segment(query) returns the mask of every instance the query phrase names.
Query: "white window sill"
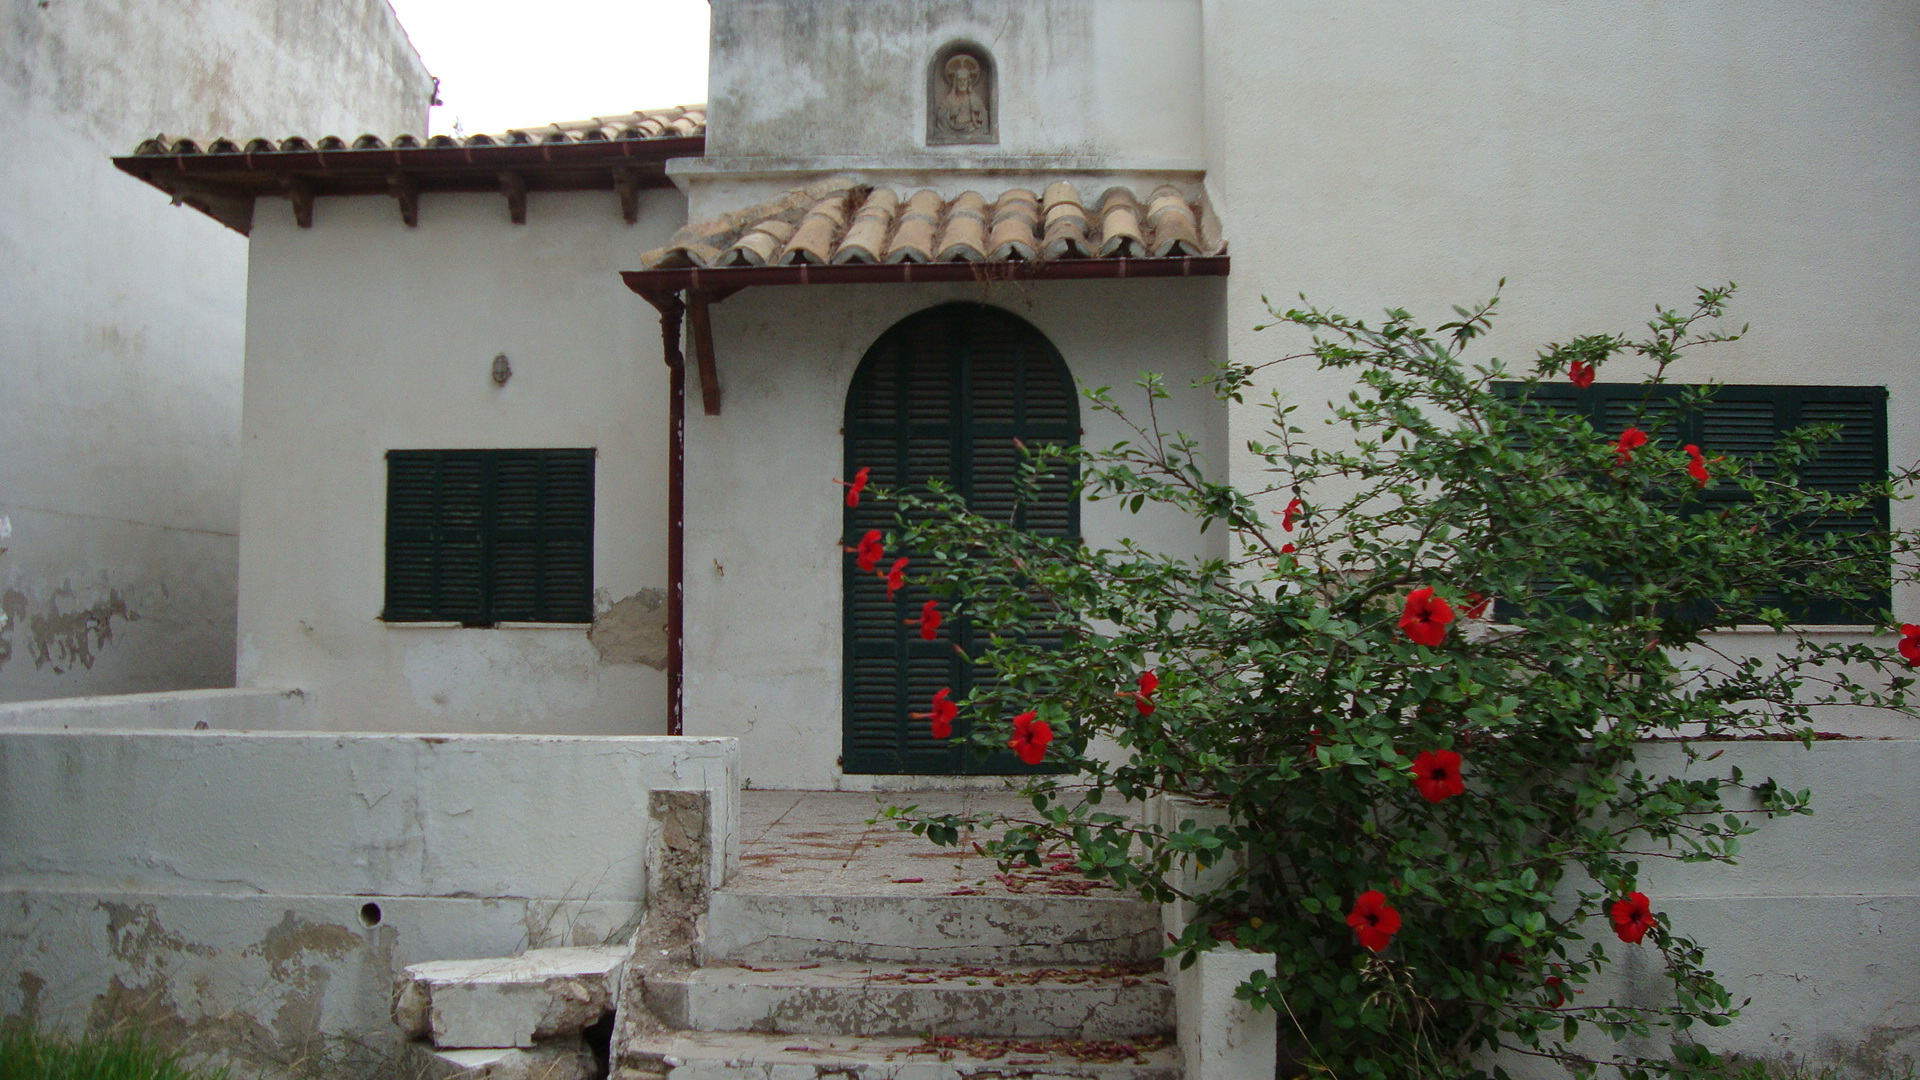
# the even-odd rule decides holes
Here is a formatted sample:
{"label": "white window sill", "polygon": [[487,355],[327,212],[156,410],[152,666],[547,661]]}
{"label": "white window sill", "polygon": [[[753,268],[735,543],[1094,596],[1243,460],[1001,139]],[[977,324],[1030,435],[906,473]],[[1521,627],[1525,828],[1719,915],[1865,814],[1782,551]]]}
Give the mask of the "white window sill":
{"label": "white window sill", "polygon": [[591,629],[591,623],[583,622],[501,622],[491,626],[469,627],[459,621],[392,621],[380,620],[388,629],[403,630],[435,630],[458,629],[487,630],[567,630],[584,632]]}

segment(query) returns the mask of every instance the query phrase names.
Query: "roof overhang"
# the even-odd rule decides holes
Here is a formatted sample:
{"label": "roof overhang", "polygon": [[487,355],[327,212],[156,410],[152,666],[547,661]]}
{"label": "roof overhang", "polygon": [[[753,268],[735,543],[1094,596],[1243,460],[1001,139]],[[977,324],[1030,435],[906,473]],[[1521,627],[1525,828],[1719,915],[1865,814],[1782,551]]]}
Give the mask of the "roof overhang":
{"label": "roof overhang", "polygon": [[662,314],[665,355],[670,366],[682,364],[678,326],[685,317],[700,381],[703,410],[708,416],[721,414],[721,395],[708,308],[749,286],[846,284],[1150,279],[1186,277],[1224,277],[1230,273],[1230,256],[1220,254],[1204,256],[1072,258],[1058,260],[919,263],[688,267],[627,271],[620,275],[629,288],[653,304]]}
{"label": "roof overhang", "polygon": [[113,159],[115,166],[168,194],[176,204],[190,205],[244,235],[250,233],[254,200],[264,196],[290,199],[301,227],[311,227],[313,198],[320,195],[392,195],[399,203],[403,221],[416,224],[418,195],[425,192],[493,192],[505,196],[513,221],[524,222],[527,191],[613,190],[621,193],[622,213],[629,222],[635,220],[639,190],[671,186],[664,169],[668,159],[702,155],[706,139],[702,134],[687,136],[514,144],[266,150],[147,152]]}

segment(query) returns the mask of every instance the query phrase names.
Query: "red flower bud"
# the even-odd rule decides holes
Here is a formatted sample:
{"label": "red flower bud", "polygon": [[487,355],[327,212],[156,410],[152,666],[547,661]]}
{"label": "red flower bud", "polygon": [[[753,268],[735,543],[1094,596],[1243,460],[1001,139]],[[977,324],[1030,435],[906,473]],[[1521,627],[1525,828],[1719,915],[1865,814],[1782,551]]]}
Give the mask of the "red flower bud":
{"label": "red flower bud", "polygon": [[1701,451],[1697,445],[1689,444],[1683,447],[1690,459],[1687,469],[1689,475],[1696,480],[1700,488],[1705,488],[1709,483],[1711,478]]}
{"label": "red flower bud", "polygon": [[853,482],[844,484],[849,488],[846,495],[846,507],[851,508],[858,508],[861,494],[869,482],[870,467],[862,467],[856,472]]}
{"label": "red flower bud", "polygon": [[884,554],[880,530],[875,529],[866,531],[856,548],[850,550],[856,553],[856,564],[862,572],[873,572],[877,564]]}

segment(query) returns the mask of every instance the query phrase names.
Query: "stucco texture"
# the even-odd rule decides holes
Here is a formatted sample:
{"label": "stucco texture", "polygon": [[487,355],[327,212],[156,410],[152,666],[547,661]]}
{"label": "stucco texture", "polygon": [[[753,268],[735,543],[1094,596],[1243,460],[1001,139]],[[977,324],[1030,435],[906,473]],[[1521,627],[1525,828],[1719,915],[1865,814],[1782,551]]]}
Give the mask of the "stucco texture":
{"label": "stucco texture", "polygon": [[[665,733],[664,617],[668,405],[657,314],[616,276],[683,222],[684,200],[673,191],[646,194],[637,225],[623,225],[613,192],[532,193],[526,225],[511,225],[503,198],[485,195],[426,195],[415,230],[404,227],[391,199],[348,197],[318,199],[312,230],[298,229],[286,204],[261,204],[252,237],[242,527],[239,680],[249,686],[297,686],[320,694],[319,724],[330,729],[645,734]],[[388,449],[540,448],[595,448],[594,596],[599,623],[486,628],[382,622]],[[505,354],[513,372],[504,386],[490,377],[494,356]]]}
{"label": "stucco texture", "polygon": [[0,701],[232,684],[245,244],[239,237],[115,171],[108,158],[161,131],[421,128],[432,84],[384,0],[264,0],[156,5],[124,0],[16,1],[0,9],[0,197],[0,381],[0,531],[0,584]]}
{"label": "stucco texture", "polygon": [[[1112,386],[1117,399],[1138,408],[1144,393],[1129,385],[1145,371],[1164,372],[1176,399],[1159,404],[1163,423],[1198,436],[1208,460],[1219,461],[1224,408],[1210,395],[1186,385],[1208,371],[1207,326],[1217,316],[1218,282],[1190,280],[939,286],[829,286],[749,289],[713,309],[715,346],[725,402],[721,416],[691,416],[688,425],[686,717],[688,733],[741,736],[745,774],[754,786],[828,789],[877,783],[839,772],[842,698],[842,505],[834,479],[844,473],[842,427],[847,389],[864,353],[888,327],[917,311],[948,301],[982,302],[1004,308],[1031,323],[1057,347],[1081,387]],[[1151,549],[1180,553],[1208,552],[1220,533],[1199,536],[1191,521],[1149,509],[1132,516],[1111,502],[1083,504],[1082,532],[1091,545],[1110,546],[1126,535]],[[1132,436],[1115,418],[1080,404],[1085,444],[1103,447]]]}

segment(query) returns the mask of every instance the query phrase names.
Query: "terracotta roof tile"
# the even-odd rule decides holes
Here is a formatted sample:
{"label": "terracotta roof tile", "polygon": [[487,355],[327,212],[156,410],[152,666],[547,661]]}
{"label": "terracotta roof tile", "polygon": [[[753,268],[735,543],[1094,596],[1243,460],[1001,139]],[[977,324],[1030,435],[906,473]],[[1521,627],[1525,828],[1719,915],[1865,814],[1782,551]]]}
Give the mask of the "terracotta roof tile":
{"label": "terracotta roof tile", "polygon": [[640,261],[648,269],[739,266],[1018,261],[1031,262],[1060,259],[1207,256],[1224,253],[1224,242],[1204,235],[1202,210],[1186,193],[1168,184],[1154,190],[1144,206],[1128,188],[1114,187],[1102,193],[1091,214],[1077,187],[1061,179],[1045,185],[1042,196],[1027,187],[1010,188],[992,197],[968,190],[949,200],[926,188],[905,197],[892,189],[837,179],[787,193],[775,200],[682,228],[667,246],[645,253]]}
{"label": "terracotta roof tile", "polygon": [[350,140],[332,134],[312,141],[294,135],[277,141],[256,137],[242,144],[234,139],[216,138],[203,147],[193,139],[178,139],[162,134],[142,142],[134,152],[136,156],[178,156],[231,153],[303,152],[315,150],[367,150],[496,146],[638,140],[704,135],[706,122],[705,105],[695,105],[565,122],[455,138],[444,134],[425,138],[408,134],[398,135],[389,143],[368,132]]}

